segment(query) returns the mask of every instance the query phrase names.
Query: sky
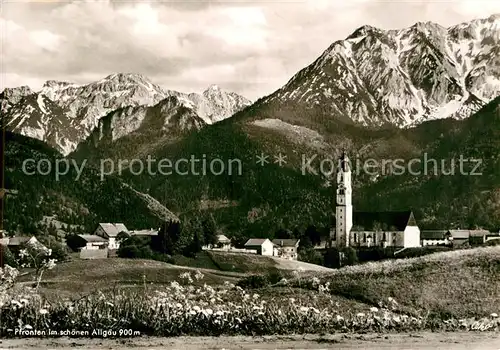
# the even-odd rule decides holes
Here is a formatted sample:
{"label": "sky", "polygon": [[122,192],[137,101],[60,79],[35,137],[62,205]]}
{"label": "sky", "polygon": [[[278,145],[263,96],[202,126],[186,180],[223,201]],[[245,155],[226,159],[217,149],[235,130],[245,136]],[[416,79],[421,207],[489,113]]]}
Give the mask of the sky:
{"label": "sky", "polygon": [[365,0],[211,1],[194,0],[174,1],[68,1],[46,0],[18,1],[2,0],[0,17],[1,53],[0,88],[27,85],[36,91],[48,80],[68,81],[81,84],[99,80],[112,73],[140,73],[164,88],[186,92],[202,92],[212,83],[253,100],[271,93],[282,86],[298,71],[314,61],[332,42],[345,38],[357,28],[366,24],[385,29],[403,28],[418,22],[431,21],[447,26],[500,13],[500,0],[398,1]]}

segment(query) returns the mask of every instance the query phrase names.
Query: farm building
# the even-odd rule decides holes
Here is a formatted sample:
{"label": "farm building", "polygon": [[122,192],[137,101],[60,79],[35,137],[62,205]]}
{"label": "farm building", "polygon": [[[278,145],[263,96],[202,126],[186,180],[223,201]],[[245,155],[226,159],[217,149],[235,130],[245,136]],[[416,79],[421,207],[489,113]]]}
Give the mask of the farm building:
{"label": "farm building", "polygon": [[250,250],[254,250],[260,255],[273,256],[274,254],[274,246],[272,242],[268,239],[266,238],[253,238],[248,240],[245,244],[245,249]]}
{"label": "farm building", "polygon": [[134,230],[129,232],[129,235],[132,236],[141,236],[145,237],[158,236],[159,231],[158,230],[150,229],[148,230]]}
{"label": "farm building", "polygon": [[103,249],[107,248],[108,244],[108,240],[102,237],[96,235],[92,235],[80,234],[81,235],[77,235],[81,240],[81,244],[86,244],[80,249],[88,249],[90,250],[95,249],[93,250]]}
{"label": "farm building", "polygon": [[207,245],[203,246],[203,249],[206,250],[216,249],[217,250],[224,250],[228,251],[232,249],[231,240],[226,236],[222,234],[220,234],[216,236],[217,241],[216,244],[212,245]]}
{"label": "farm building", "polygon": [[225,250],[230,250],[231,248],[231,240],[227,237],[224,235],[220,234],[218,235],[217,236],[217,245],[216,243],[217,248]]}
{"label": "farm building", "polygon": [[94,236],[95,235],[102,237],[108,240],[108,249],[115,250],[119,248],[119,244],[117,240],[118,233],[124,232],[128,234],[129,232],[125,225],[122,223],[100,223],[94,232]]}
{"label": "farm building", "polygon": [[15,236],[13,237],[8,237],[6,246],[7,245],[10,250],[14,253],[18,253],[21,249],[23,247],[27,245],[29,245],[37,249],[43,250],[47,250],[48,248],[44,246],[41,242],[39,242],[35,236]]}
{"label": "farm building", "polygon": [[80,250],[80,259],[100,259],[108,257],[108,240],[100,236],[94,235],[88,235],[82,234],[77,236],[80,240],[80,246],[82,246]]}
{"label": "farm building", "polygon": [[482,244],[486,242],[486,237],[491,233],[486,230],[465,230],[457,229],[455,230],[448,230],[446,234],[450,235],[453,243],[453,247],[457,247],[468,244]]}
{"label": "farm building", "polygon": [[444,230],[425,230],[421,232],[421,241],[422,246],[435,246],[439,245],[444,246],[452,245],[452,241],[451,236],[448,231]]}
{"label": "farm building", "polygon": [[275,248],[273,255],[283,258],[291,260],[297,260],[298,256],[298,248],[300,239],[274,239],[272,242]]}

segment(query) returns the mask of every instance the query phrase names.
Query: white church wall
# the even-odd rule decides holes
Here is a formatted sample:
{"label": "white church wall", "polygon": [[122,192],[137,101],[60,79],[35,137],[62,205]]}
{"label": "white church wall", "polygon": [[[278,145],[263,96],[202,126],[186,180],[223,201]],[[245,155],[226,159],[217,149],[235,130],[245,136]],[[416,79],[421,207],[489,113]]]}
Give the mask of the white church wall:
{"label": "white church wall", "polygon": [[408,248],[415,247],[419,247],[421,246],[420,233],[420,229],[416,226],[407,226],[404,232],[404,243],[403,247]]}

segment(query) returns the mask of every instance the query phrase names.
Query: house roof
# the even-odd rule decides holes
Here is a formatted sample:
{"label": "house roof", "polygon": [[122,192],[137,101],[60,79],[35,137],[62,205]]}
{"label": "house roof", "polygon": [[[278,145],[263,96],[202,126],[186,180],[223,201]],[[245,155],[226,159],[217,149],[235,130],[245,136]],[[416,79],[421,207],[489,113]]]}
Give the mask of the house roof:
{"label": "house roof", "polygon": [[217,241],[220,243],[231,243],[231,240],[227,237],[225,235],[219,234],[221,235],[217,235]]}
{"label": "house roof", "polygon": [[100,223],[99,225],[109,237],[116,237],[119,233],[123,231],[128,232],[128,230],[124,224],[122,223]]}
{"label": "house roof", "polygon": [[480,237],[485,236],[490,234],[490,232],[486,230],[470,230],[470,236],[473,237]]}
{"label": "house roof", "polygon": [[17,236],[13,237],[10,237],[8,244],[10,246],[16,246],[21,245],[29,241],[33,236]]}
{"label": "house roof", "polygon": [[95,243],[102,242],[104,243],[108,241],[105,238],[95,235],[79,234],[81,235],[77,235],[84,240],[89,243]]}
{"label": "house roof", "polygon": [[271,241],[274,244],[282,247],[286,246],[287,247],[293,247],[297,246],[300,241],[300,239],[275,239]]}
{"label": "house roof", "polygon": [[157,236],[159,231],[157,230],[136,230],[134,231],[130,231],[130,234],[134,236]]}
{"label": "house roof", "polygon": [[470,237],[481,237],[490,234],[490,232],[486,230],[449,230],[448,232],[451,234],[454,239],[467,239]]}
{"label": "house roof", "polygon": [[396,231],[404,231],[409,224],[416,225],[416,223],[412,211],[389,211],[385,212],[353,212],[353,226],[361,226],[363,229],[359,231],[375,231],[375,223],[380,223],[382,230],[392,230],[394,227]]}
{"label": "house roof", "polygon": [[449,231],[443,230],[422,230],[420,234],[421,239],[430,240],[440,240],[444,239],[446,234]]}
{"label": "house roof", "polygon": [[268,240],[267,238],[251,238],[253,239],[249,239],[245,244],[245,246],[261,246],[264,242]]}

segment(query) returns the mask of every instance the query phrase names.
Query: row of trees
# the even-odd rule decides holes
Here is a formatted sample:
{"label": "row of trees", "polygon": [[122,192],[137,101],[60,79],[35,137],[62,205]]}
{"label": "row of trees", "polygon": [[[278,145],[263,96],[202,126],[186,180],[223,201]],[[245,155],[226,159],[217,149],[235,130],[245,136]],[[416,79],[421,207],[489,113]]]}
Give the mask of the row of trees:
{"label": "row of trees", "polygon": [[211,214],[202,219],[194,219],[182,223],[174,221],[167,222],[161,227],[157,236],[147,237],[123,236],[119,237],[120,243],[120,247],[118,251],[118,256],[129,258],[153,258],[159,260],[163,260],[168,256],[172,256],[178,254],[193,257],[202,250],[203,246],[214,245],[217,243],[217,227],[214,219]]}

